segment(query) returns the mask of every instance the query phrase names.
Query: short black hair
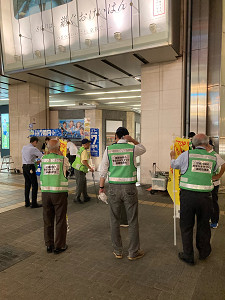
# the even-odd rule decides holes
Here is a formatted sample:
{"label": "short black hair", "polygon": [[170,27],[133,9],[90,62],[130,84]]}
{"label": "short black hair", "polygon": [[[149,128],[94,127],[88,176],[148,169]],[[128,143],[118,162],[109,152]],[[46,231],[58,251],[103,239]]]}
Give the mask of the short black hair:
{"label": "short black hair", "polygon": [[46,136],[45,141],[50,140],[50,139],[51,138],[47,137]]}
{"label": "short black hair", "polygon": [[37,142],[40,140],[35,136],[34,136],[30,138],[30,143],[32,143],[36,141]]}
{"label": "short black hair", "polygon": [[191,138],[195,136],[196,135],[195,132],[189,132],[188,137],[189,138]]}
{"label": "short black hair", "polygon": [[116,134],[119,139],[121,139],[123,136],[128,135],[129,135],[129,131],[124,127],[120,127],[116,130]]}

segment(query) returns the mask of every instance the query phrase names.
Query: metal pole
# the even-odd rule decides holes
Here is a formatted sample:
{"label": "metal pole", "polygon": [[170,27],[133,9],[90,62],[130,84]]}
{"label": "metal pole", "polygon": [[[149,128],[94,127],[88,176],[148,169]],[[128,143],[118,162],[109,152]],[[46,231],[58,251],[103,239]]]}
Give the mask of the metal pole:
{"label": "metal pole", "polygon": [[[174,205],[174,217],[173,215],[174,219],[174,246],[176,246],[176,199],[175,195],[176,197],[175,190],[175,169],[173,169],[173,189]],[[175,149],[175,137],[173,137],[173,152]]]}

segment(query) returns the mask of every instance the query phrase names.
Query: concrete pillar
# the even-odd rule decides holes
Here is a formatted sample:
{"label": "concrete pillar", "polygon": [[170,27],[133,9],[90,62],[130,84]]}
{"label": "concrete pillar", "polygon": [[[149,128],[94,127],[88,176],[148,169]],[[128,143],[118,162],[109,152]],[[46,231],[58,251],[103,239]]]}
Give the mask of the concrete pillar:
{"label": "concrete pillar", "polygon": [[58,114],[59,115],[58,111],[50,111],[49,113],[49,117],[50,129],[55,129],[59,127],[59,118]]}
{"label": "concrete pillar", "polygon": [[129,132],[130,136],[133,136],[131,137],[135,138],[135,113],[133,112],[127,112],[127,128]]}
{"label": "concrete pillar", "polygon": [[49,124],[48,117],[49,119],[48,113],[49,114],[48,110],[49,96],[48,90],[44,87],[29,83],[24,84],[12,85],[9,86],[9,106],[10,128],[10,154],[14,162],[15,168],[22,170],[22,158],[21,151],[23,146],[29,143],[29,124],[34,122],[34,129],[48,128]]}
{"label": "concrete pillar", "polygon": [[85,110],[85,116],[86,118],[90,118],[90,127],[93,128],[98,128],[99,130],[99,157],[93,157],[92,160],[95,165],[96,170],[97,170],[101,162],[102,156],[103,155],[102,150],[102,110],[95,109],[97,110]]}
{"label": "concrete pillar", "polygon": [[182,84],[182,58],[175,61],[152,65],[146,65],[142,67],[142,72],[141,76],[142,80],[141,89],[141,141],[148,151],[141,157],[141,183],[146,184],[151,184],[151,177],[149,172],[152,168],[152,164],[156,163],[159,168],[163,171],[169,171],[170,163],[170,147],[173,140],[173,136],[182,136],[182,108],[181,104]]}

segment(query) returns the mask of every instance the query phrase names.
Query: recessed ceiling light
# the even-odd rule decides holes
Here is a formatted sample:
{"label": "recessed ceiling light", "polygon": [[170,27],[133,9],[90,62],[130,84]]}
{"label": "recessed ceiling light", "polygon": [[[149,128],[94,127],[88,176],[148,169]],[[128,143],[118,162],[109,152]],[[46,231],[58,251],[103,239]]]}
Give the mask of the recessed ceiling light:
{"label": "recessed ceiling light", "polygon": [[118,102],[114,101],[116,102],[108,102],[104,104],[123,104],[127,102]]}
{"label": "recessed ceiling light", "polygon": [[142,90],[140,89],[137,89],[133,90],[127,90],[115,91],[99,92],[93,92],[81,94],[79,95],[95,95],[106,94],[121,93],[137,92],[139,92]]}
{"label": "recessed ceiling light", "polygon": [[50,105],[50,107],[55,107],[64,106],[68,106],[68,107],[72,106],[76,106],[76,104],[65,104],[61,105]]}
{"label": "recessed ceiling light", "polygon": [[139,98],[142,96],[137,95],[139,96],[131,96],[117,97],[103,98],[98,98],[94,100],[105,100],[120,99],[124,99],[135,98]]}
{"label": "recessed ceiling light", "polygon": [[65,102],[69,100],[50,100],[50,103],[58,103],[56,102],[60,103],[61,102]]}

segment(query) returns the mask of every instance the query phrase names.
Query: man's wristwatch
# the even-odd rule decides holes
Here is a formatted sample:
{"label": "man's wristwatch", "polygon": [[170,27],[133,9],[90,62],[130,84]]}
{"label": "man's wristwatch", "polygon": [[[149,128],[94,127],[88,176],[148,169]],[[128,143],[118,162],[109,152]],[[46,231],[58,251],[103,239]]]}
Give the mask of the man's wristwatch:
{"label": "man's wristwatch", "polygon": [[104,189],[104,185],[103,187],[99,187],[100,189]]}

